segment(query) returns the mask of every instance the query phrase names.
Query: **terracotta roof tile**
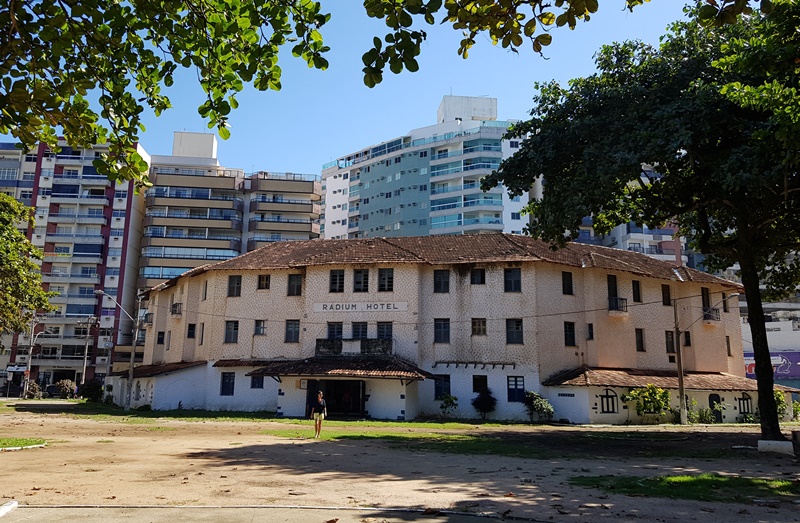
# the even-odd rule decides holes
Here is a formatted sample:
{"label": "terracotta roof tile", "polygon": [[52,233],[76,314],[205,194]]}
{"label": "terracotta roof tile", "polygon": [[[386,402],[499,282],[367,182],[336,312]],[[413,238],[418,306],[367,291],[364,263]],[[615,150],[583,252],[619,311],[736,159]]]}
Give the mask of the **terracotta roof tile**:
{"label": "terracotta roof tile", "polygon": [[421,380],[432,377],[430,374],[408,362],[395,357],[387,356],[337,356],[333,357],[314,357],[302,360],[275,360],[267,362],[264,366],[248,373],[249,376],[325,376],[406,379]]}
{"label": "terracotta roof tile", "polygon": [[[142,365],[134,368],[134,378],[150,377],[183,370],[194,367],[206,365],[207,361],[197,361],[193,362],[183,362],[163,364],[153,365]],[[128,370],[111,373],[115,376],[128,376]]]}
{"label": "terracotta roof tile", "polygon": [[[645,369],[618,369],[581,367],[566,371],[551,377],[544,382],[543,386],[587,386],[610,387],[642,387],[652,384],[664,389],[678,389],[678,378],[677,371]],[[737,376],[725,373],[714,373],[686,372],[684,378],[685,389],[692,390],[715,391],[757,391],[757,381],[752,379]],[[790,392],[800,392],[800,390],[780,385],[775,385],[775,389]]]}
{"label": "terracotta roof tile", "polygon": [[738,284],[697,270],[654,259],[646,255],[629,251],[578,243],[570,243],[564,249],[555,250],[542,241],[526,236],[497,233],[470,235],[441,235],[418,237],[374,238],[338,240],[313,240],[276,242],[237,257],[191,270],[183,275],[191,276],[214,270],[248,270],[293,269],[334,264],[415,263],[434,265],[504,262],[543,261],[574,267],[587,267],[626,272],[666,280],[681,280],[724,285],[734,289],[742,289]]}

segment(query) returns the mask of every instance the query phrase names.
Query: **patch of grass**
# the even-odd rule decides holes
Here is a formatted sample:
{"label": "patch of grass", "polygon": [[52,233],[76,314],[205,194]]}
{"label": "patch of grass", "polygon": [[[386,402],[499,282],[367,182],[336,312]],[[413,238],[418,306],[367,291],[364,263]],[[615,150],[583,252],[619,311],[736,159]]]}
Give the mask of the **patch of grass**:
{"label": "patch of grass", "polygon": [[152,427],[147,427],[146,430],[154,432],[158,432],[175,431],[176,429],[172,427],[158,426],[154,426]]}
{"label": "patch of grass", "polygon": [[42,438],[0,438],[0,448],[6,448],[23,447],[37,445],[42,445],[46,443],[46,440]]}
{"label": "patch of grass", "polygon": [[573,485],[596,488],[613,493],[630,495],[704,501],[748,503],[755,499],[763,498],[778,499],[789,501],[800,499],[800,484],[789,479],[778,479],[774,480],[736,476],[722,476],[708,473],[706,474],[647,477],[615,476],[585,476],[571,477],[568,482]]}
{"label": "patch of grass", "polygon": [[104,443],[102,444],[109,443],[114,443],[114,440],[99,440],[95,443]]}
{"label": "patch of grass", "polygon": [[[556,454],[540,447],[529,446],[515,439],[502,438],[483,435],[460,433],[406,432],[372,430],[368,432],[326,430],[322,429],[321,440],[348,440],[359,441],[378,440],[386,442],[392,447],[410,450],[421,450],[459,454],[496,455],[534,459],[556,458]],[[277,429],[260,431],[261,434],[290,438],[311,438],[313,434],[313,427],[301,429]]]}
{"label": "patch of grass", "polygon": [[234,446],[242,445],[244,443],[240,442],[230,442],[229,445]]}
{"label": "patch of grass", "polygon": [[15,410],[13,407],[9,406],[5,403],[0,403],[0,414],[9,414],[15,412]]}

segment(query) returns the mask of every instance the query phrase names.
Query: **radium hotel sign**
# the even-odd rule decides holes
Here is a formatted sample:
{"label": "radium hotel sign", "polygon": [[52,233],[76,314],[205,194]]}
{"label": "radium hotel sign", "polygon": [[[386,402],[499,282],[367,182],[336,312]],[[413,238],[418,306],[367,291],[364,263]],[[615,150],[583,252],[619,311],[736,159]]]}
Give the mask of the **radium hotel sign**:
{"label": "radium hotel sign", "polygon": [[408,302],[403,302],[333,302],[329,303],[313,303],[313,312],[352,312],[356,313],[369,312],[403,312],[408,310]]}

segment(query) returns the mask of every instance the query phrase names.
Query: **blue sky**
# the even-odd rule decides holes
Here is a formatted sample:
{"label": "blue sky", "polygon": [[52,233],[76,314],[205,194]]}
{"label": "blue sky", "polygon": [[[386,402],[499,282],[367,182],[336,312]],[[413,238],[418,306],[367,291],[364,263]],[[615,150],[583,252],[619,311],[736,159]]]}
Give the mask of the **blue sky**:
{"label": "blue sky", "polygon": [[[310,69],[286,49],[279,60],[283,70],[282,91],[260,92],[250,88],[238,96],[240,106],[230,118],[232,137],[228,140],[219,140],[219,158],[222,165],[251,172],[255,170],[319,174],[322,164],[366,146],[402,135],[414,128],[434,124],[439,103],[444,95],[488,96],[498,98],[498,119],[524,119],[531,108],[534,82],[555,79],[563,83],[574,77],[589,75],[594,71],[593,55],[602,44],[629,39],[640,39],[656,44],[668,24],[682,16],[682,2],[678,0],[655,0],[637,8],[631,13],[624,9],[624,0],[605,1],[589,23],[580,23],[574,32],[564,28],[553,30],[553,43],[546,51],[547,60],[532,52],[527,45],[518,55],[491,44],[487,38],[481,37],[466,61],[456,54],[461,34],[448,26],[430,26],[417,73],[385,74],[383,83],[371,89],[363,85],[361,55],[369,48],[373,36],[386,34],[383,22],[368,19],[360,2],[327,0],[322,7],[332,13],[332,19],[323,29],[323,37],[332,50],[328,55],[330,66],[326,72]],[[148,116],[145,120],[146,130],[140,141],[149,154],[170,154],[173,131],[212,132],[197,114],[197,108],[202,101],[202,93],[193,73],[186,71],[168,91],[174,107],[160,117]]]}

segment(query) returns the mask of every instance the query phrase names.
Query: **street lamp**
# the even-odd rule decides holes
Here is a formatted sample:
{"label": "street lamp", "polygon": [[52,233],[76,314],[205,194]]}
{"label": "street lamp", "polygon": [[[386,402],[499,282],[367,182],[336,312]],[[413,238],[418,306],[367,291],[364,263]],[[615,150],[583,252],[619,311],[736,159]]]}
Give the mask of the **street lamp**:
{"label": "street lamp", "polygon": [[709,307],[704,307],[703,314],[691,323],[682,331],[679,325],[678,300],[696,297],[699,296],[690,296],[679,298],[675,297],[672,301],[674,316],[674,334],[676,346],[676,360],[678,376],[679,410],[680,410],[680,422],[683,426],[688,424],[688,408],[687,408],[682,357],[681,334],[687,331],[693,325],[702,319],[707,319],[708,311],[730,298],[738,297],[740,293],[733,293]]}
{"label": "street lamp", "polygon": [[29,336],[29,349],[26,374],[25,385],[23,389],[23,398],[26,398],[27,394],[28,394],[31,377],[33,349],[37,339],[44,331],[34,334],[35,327],[39,322],[34,314],[31,319],[31,324]]}
{"label": "street lamp", "polygon": [[81,378],[81,386],[85,385],[85,379],[86,373],[88,352],[90,336],[90,332],[91,326],[96,325],[98,318],[94,316],[90,316],[86,318],[85,326],[86,324],[85,343],[83,359],[83,364]]}
{"label": "street lamp", "polygon": [[130,358],[130,366],[128,372],[128,376],[126,390],[126,395],[124,405],[124,412],[130,411],[132,399],[132,385],[134,372],[135,352],[141,326],[141,314],[140,314],[142,295],[138,295],[137,303],[136,320],[131,316],[116,299],[100,289],[94,291],[94,295],[102,295],[114,302],[121,312],[125,314],[134,324],[134,331],[132,347]]}

